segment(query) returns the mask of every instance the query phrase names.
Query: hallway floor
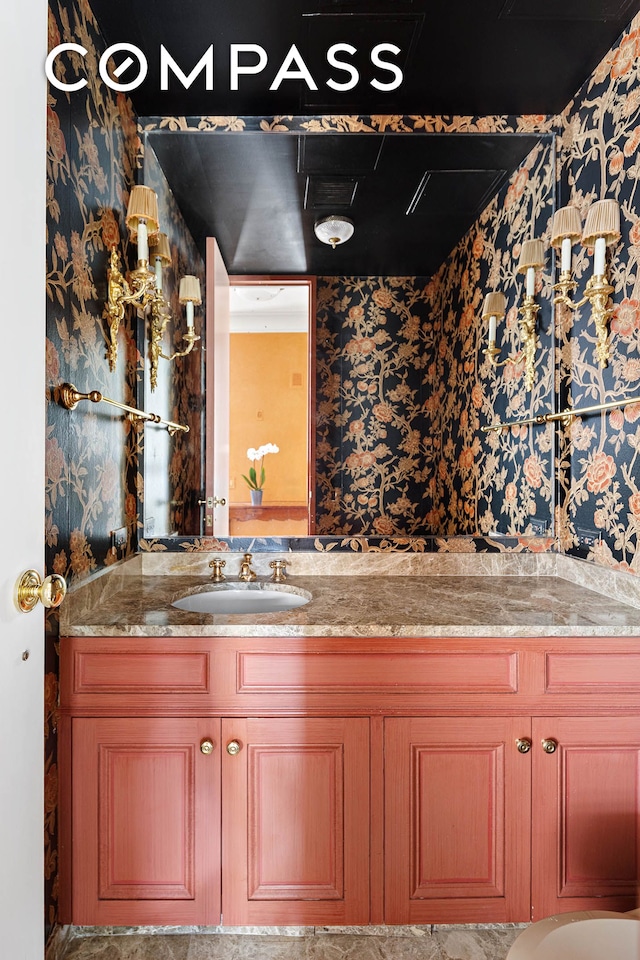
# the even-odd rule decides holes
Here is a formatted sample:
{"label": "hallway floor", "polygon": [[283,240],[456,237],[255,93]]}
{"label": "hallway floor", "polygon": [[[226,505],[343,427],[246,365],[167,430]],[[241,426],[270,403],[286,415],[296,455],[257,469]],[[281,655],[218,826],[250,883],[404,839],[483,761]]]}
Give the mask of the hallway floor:
{"label": "hallway floor", "polygon": [[414,927],[394,928],[393,935],[388,928],[376,928],[376,933],[349,932],[319,928],[302,935],[226,933],[125,933],[97,931],[89,935],[76,936],[68,943],[63,960],[503,960],[522,927],[517,926],[464,926]]}

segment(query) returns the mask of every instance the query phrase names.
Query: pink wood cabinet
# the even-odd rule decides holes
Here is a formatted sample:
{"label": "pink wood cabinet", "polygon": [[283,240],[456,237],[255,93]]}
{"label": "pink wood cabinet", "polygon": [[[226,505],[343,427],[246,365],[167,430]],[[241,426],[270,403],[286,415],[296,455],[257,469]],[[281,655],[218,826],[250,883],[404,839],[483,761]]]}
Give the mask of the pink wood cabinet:
{"label": "pink wood cabinet", "polygon": [[369,725],[367,719],[270,718],[222,720],[222,777],[224,798],[222,818],[223,923],[232,925],[307,924],[368,924],[369,917]]}
{"label": "pink wood cabinet", "polygon": [[438,922],[505,922],[527,919],[529,906],[529,881],[523,866],[529,859],[531,810],[530,806],[531,768],[529,757],[518,752],[516,740],[529,734],[531,722],[524,718],[393,718],[385,721],[385,774],[386,922],[402,924],[420,924]]}
{"label": "pink wood cabinet", "polygon": [[[475,922],[524,921],[567,910],[634,908],[640,879],[640,662],[636,638],[212,638],[62,638],[61,665],[60,778],[61,921],[82,924],[213,924],[244,925]],[[200,749],[207,739],[215,743],[211,753]]]}
{"label": "pink wood cabinet", "polygon": [[78,924],[217,924],[220,910],[220,785],[219,719],[80,718],[73,721],[73,803],[73,921]]}
{"label": "pink wood cabinet", "polygon": [[[532,920],[558,913],[594,909],[624,911],[639,907],[640,868],[640,718],[632,717],[564,718],[552,717],[533,720],[533,796],[534,822],[532,849]],[[542,747],[543,740],[550,747],[558,743],[553,753],[546,753]]]}

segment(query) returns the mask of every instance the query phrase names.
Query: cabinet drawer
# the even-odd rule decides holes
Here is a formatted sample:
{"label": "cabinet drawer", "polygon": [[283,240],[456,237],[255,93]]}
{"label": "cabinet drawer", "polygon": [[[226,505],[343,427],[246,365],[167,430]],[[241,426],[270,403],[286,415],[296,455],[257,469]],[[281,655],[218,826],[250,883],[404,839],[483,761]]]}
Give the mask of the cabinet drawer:
{"label": "cabinet drawer", "polygon": [[545,692],[553,694],[576,694],[613,692],[640,693],[640,653],[626,652],[589,653],[585,654],[575,653],[547,652],[546,659]]}
{"label": "cabinet drawer", "polygon": [[61,659],[61,705],[66,708],[98,710],[108,713],[116,709],[124,710],[123,715],[140,714],[153,710],[194,709],[197,703],[202,711],[210,704],[214,655],[209,644],[198,641],[189,644],[170,638],[139,639],[135,638],[74,638],[63,641],[71,647]]}
{"label": "cabinet drawer", "polygon": [[288,694],[299,693],[320,694],[451,693],[516,693],[518,688],[518,654],[510,651],[491,653],[453,652],[344,653],[332,651],[314,652],[239,652],[237,656],[237,692],[241,694]]}

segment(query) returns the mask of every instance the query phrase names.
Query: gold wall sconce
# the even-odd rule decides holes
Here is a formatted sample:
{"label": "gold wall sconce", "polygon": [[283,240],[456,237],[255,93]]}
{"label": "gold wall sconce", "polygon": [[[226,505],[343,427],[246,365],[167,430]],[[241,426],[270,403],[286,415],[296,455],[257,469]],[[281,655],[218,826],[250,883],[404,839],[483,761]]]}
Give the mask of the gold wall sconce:
{"label": "gold wall sconce", "polygon": [[155,294],[151,302],[151,315],[149,331],[149,362],[150,386],[152,393],[157,387],[158,366],[160,357],[170,362],[178,357],[185,356],[192,351],[194,344],[201,338],[194,333],[194,304],[201,305],[200,285],[198,278],[189,275],[180,279],[179,302],[186,306],[187,324],[187,331],[182,338],[186,343],[185,349],[166,355],[162,349],[162,342],[166,327],[171,320],[171,312],[163,294],[163,282],[162,271],[171,261],[170,247],[167,236],[163,233],[159,233],[156,242],[151,251],[155,274]]}
{"label": "gold wall sconce", "polygon": [[127,306],[132,305],[145,309],[155,296],[155,275],[149,269],[149,239],[154,240],[159,229],[157,195],[151,188],[144,186],[134,186],[131,191],[125,220],[132,241],[137,244],[138,252],[137,266],[129,275],[128,281],[122,273],[120,256],[115,245],[111,249],[108,276],[108,296],[104,314],[109,327],[109,340],[107,354],[110,370],[115,371],[117,360],[117,334]]}
{"label": "gold wall sconce", "polygon": [[488,334],[489,344],[484,353],[492,366],[499,367],[509,363],[516,364],[525,361],[525,385],[528,390],[532,389],[535,378],[535,358],[537,342],[536,320],[540,307],[535,301],[535,272],[544,264],[544,244],[538,240],[528,240],[523,243],[516,272],[525,274],[525,292],[522,305],[519,309],[519,325],[522,344],[522,349],[517,353],[499,361],[501,351],[496,347],[497,321],[503,318],[506,312],[506,299],[502,293],[494,292],[486,295],[483,306],[482,319],[488,322]]}
{"label": "gold wall sconce", "polygon": [[[608,364],[610,353],[608,322],[614,308],[608,304],[614,289],[607,280],[606,257],[607,248],[616,244],[620,238],[620,214],[618,202],[612,198],[594,202],[588,210],[585,225],[582,231],[579,211],[575,207],[567,206],[556,211],[552,225],[551,245],[561,251],[560,278],[553,288],[558,292],[554,299],[554,304],[562,304],[572,310],[577,310],[587,302],[591,303],[591,315],[595,325],[597,341],[595,350],[596,358],[603,369]],[[572,274],[572,245],[579,238],[584,247],[594,248],[594,262],[593,273],[586,285],[584,295],[579,301],[573,301],[570,295],[577,286]]]}

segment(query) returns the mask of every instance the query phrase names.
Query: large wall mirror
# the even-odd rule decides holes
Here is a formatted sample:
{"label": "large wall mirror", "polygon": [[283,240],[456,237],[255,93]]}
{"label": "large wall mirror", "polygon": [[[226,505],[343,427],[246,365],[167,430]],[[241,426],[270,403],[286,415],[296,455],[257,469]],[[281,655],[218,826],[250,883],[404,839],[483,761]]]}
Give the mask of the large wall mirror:
{"label": "large wall mirror", "polygon": [[[156,438],[145,447],[145,536],[436,535],[520,535],[551,531],[553,514],[553,444],[547,429],[504,435],[484,434],[479,427],[500,418],[515,419],[553,401],[551,298],[551,257],[537,280],[541,303],[535,385],[525,390],[519,371],[495,372],[484,362],[484,333],[477,323],[484,293],[501,288],[510,308],[499,337],[507,354],[518,350],[517,310],[522,286],[514,266],[522,240],[544,234],[555,205],[552,135],[533,133],[453,133],[261,132],[257,123],[255,131],[150,130],[145,139],[145,181],[156,188],[173,226],[179,273],[197,272],[189,260],[197,260],[205,281],[206,302],[195,322],[203,338],[192,358],[163,364],[155,392],[145,382],[145,407],[176,419],[176,390],[197,428],[187,438]],[[212,330],[216,283],[208,258],[208,238],[214,238],[229,286],[223,296],[233,309],[228,441],[212,421],[220,406],[211,397],[216,334]],[[250,504],[247,449],[275,443],[281,452],[266,454],[263,505]],[[350,218],[356,227],[352,238],[335,248],[316,239],[313,223],[333,212]],[[304,426],[281,444],[277,442],[295,397],[305,397]],[[210,477],[217,454],[228,458],[226,494],[221,494]],[[289,307],[299,277],[309,313],[294,320]],[[288,398],[268,411],[259,393],[280,401],[285,376]],[[283,339],[289,324],[296,325],[291,347]],[[216,529],[216,511],[226,511],[223,526]],[[280,386],[268,376],[281,368]],[[222,510],[210,500],[227,500]]]}

